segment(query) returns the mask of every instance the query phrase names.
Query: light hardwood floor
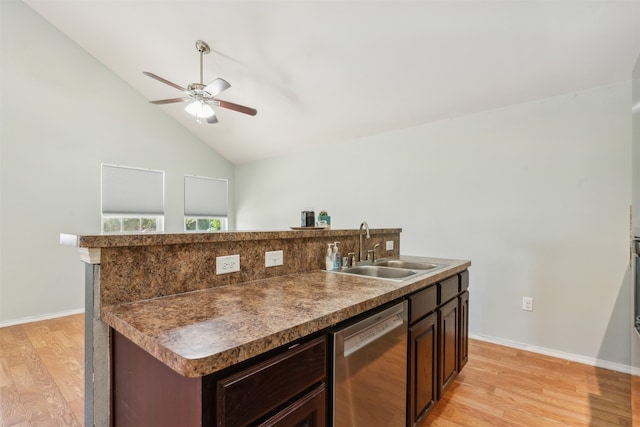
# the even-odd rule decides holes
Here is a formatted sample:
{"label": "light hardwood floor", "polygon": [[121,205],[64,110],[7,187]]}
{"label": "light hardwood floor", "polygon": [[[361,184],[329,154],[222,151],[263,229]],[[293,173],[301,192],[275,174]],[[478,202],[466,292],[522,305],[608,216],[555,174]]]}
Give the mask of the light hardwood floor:
{"label": "light hardwood floor", "polygon": [[[427,425],[438,426],[632,426],[632,379],[630,375],[480,341],[470,340],[469,350],[470,354],[469,361],[428,420]],[[640,384],[634,380],[633,389],[637,397]],[[636,419],[635,425],[639,425],[638,408],[634,407]]]}
{"label": "light hardwood floor", "polygon": [[[634,406],[635,424],[632,420],[632,391],[635,396],[640,395],[640,381],[636,377],[550,357],[478,341],[470,340],[470,355],[469,362],[427,420],[428,426],[640,426],[640,410]],[[56,319],[15,326],[0,328],[0,426],[81,426],[83,422],[83,315],[76,315]]]}
{"label": "light hardwood floor", "polygon": [[2,328],[0,329],[0,427],[27,426],[82,426],[84,417],[84,315],[75,315],[55,319]]}

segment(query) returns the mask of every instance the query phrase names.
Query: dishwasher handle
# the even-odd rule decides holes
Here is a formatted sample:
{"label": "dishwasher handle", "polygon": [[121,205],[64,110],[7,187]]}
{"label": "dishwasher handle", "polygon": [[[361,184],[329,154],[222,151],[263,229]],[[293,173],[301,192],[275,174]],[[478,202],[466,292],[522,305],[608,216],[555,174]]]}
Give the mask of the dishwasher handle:
{"label": "dishwasher handle", "polygon": [[362,325],[356,324],[350,329],[355,328],[355,330],[350,330],[350,334],[344,338],[343,345],[343,356],[346,357],[396,329],[405,323],[403,306],[399,304],[398,309],[393,310],[393,308],[391,313],[384,312],[383,315],[375,318],[375,322],[362,322]]}

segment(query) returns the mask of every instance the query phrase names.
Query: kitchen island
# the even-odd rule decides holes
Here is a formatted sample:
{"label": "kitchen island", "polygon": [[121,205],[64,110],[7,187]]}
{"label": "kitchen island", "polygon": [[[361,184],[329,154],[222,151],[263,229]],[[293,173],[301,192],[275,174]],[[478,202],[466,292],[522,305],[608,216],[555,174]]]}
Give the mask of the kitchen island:
{"label": "kitchen island", "polygon": [[[344,251],[356,252],[359,230],[337,230],[234,233],[133,236],[76,236],[75,241],[87,266],[88,287],[93,287],[92,321],[100,326],[93,347],[97,352],[107,351],[107,363],[101,362],[92,367],[98,378],[107,376],[108,396],[93,396],[96,413],[91,415],[91,422],[100,425],[98,418],[119,419],[119,410],[136,410],[135,405],[148,405],[141,413],[161,413],[165,403],[153,402],[153,393],[177,403],[186,404],[185,413],[199,412],[194,419],[215,418],[215,413],[204,416],[210,410],[202,395],[224,376],[261,361],[281,351],[321,336],[331,327],[375,308],[397,300],[464,272],[470,265],[469,261],[399,256],[399,229],[371,230],[372,240],[367,247],[393,240],[392,250],[382,256],[447,265],[410,280],[394,281],[338,274],[321,270],[326,243],[340,239]],[[142,400],[134,402],[120,400],[127,394],[137,390],[122,383],[145,378],[170,378],[164,388],[158,384],[146,390]],[[221,275],[215,275],[215,257],[240,252],[241,272]],[[265,268],[263,252],[270,250],[284,250],[284,266]],[[134,413],[127,416],[131,423],[146,423]],[[148,366],[153,370],[130,372],[132,366]],[[180,389],[189,397],[180,403]],[[145,358],[144,364],[126,359]],[[65,242],[73,244],[73,236],[65,236]]]}

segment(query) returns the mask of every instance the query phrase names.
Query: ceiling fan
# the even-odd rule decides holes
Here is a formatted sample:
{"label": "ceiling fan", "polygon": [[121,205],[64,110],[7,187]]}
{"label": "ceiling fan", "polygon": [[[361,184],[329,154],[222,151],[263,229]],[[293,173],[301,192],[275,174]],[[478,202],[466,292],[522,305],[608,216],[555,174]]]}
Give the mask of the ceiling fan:
{"label": "ceiling fan", "polygon": [[143,74],[184,92],[187,96],[183,97],[159,100],[150,102],[158,105],[182,102],[190,102],[184,109],[190,114],[196,117],[198,123],[202,123],[202,119],[206,119],[207,123],[213,124],[219,122],[212,107],[212,105],[254,116],[258,113],[256,109],[222,100],[215,97],[231,86],[228,82],[221,78],[217,78],[208,85],[203,84],[203,55],[211,52],[210,48],[208,44],[201,40],[196,40],[196,47],[200,54],[200,82],[190,84],[185,88],[152,73],[144,71]]}

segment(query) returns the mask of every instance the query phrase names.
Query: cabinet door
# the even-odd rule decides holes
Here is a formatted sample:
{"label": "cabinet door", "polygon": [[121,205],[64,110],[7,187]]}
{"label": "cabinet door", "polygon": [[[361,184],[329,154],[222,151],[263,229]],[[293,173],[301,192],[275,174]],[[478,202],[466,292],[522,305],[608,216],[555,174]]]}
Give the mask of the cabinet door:
{"label": "cabinet door", "polygon": [[437,401],[438,333],[438,319],[436,311],[409,328],[409,377],[408,426],[416,426],[431,410]]}
{"label": "cabinet door", "polygon": [[460,328],[459,335],[459,350],[458,371],[461,371],[463,367],[468,361],[468,342],[469,320],[469,292],[467,290],[458,296],[460,321],[459,327]]}
{"label": "cabinet door", "polygon": [[459,317],[458,298],[455,298],[440,308],[440,327],[439,354],[440,358],[439,397],[441,397],[446,389],[451,383],[458,373],[458,355],[459,333]]}

